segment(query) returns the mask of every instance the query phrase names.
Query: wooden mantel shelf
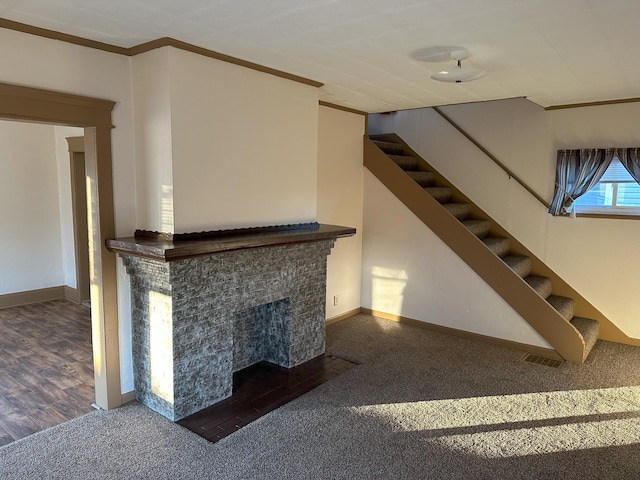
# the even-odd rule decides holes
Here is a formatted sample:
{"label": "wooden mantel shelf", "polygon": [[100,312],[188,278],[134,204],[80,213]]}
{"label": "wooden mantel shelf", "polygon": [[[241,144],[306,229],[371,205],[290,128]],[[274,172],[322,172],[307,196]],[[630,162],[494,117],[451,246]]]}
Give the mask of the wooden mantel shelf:
{"label": "wooden mantel shelf", "polygon": [[143,257],[165,262],[237,250],[317,241],[352,236],[356,233],[356,228],[314,223],[306,224],[216,231],[176,235],[167,237],[160,234],[154,236],[144,235],[106,240],[106,246],[108,250],[119,254]]}

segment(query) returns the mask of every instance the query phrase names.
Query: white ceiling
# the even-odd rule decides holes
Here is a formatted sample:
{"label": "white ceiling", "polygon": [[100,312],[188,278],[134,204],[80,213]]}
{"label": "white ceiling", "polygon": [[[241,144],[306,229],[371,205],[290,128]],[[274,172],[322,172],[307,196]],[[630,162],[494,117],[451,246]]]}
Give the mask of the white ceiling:
{"label": "white ceiling", "polygon": [[[524,96],[543,106],[640,97],[640,1],[636,0],[0,0],[0,17],[7,19],[128,48],[161,37],[170,37],[212,50],[324,83],[320,90],[320,100],[368,112],[377,112],[438,105]],[[416,60],[426,48],[442,46],[467,47],[471,55],[462,65],[487,70],[487,76],[477,81],[460,84],[439,83],[429,78],[432,73],[455,66],[453,61],[435,63]]]}

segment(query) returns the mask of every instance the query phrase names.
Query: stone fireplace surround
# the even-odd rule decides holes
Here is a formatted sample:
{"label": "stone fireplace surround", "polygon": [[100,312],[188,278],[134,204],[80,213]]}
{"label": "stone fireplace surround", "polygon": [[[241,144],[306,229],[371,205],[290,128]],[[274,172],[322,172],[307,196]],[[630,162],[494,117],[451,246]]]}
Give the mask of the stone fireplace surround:
{"label": "stone fireplace surround", "polygon": [[141,236],[107,241],[107,247],[120,255],[130,276],[132,312],[132,336],[135,392],[137,400],[175,422],[232,395],[232,373],[263,360],[288,368],[293,367],[324,353],[325,336],[326,260],[337,238],[355,234],[355,229],[328,225],[303,224],[294,226],[256,228],[187,235],[178,240],[169,237],[147,238]]}

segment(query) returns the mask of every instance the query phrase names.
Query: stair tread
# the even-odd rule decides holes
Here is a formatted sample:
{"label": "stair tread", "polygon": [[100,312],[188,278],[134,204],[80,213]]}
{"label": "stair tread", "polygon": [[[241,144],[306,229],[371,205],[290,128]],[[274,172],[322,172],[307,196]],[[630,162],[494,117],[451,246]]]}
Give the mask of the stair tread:
{"label": "stair tread", "polygon": [[575,301],[568,297],[554,295],[550,295],[546,300],[569,322],[573,317],[575,312]]}
{"label": "stair tread", "polygon": [[522,278],[526,278],[530,274],[531,268],[531,260],[529,257],[520,255],[507,255],[502,257],[503,261]]}
{"label": "stair tread", "polygon": [[389,157],[404,170],[409,171],[413,171],[417,170],[418,166],[418,158],[413,156],[399,155],[392,154],[388,154]]}
{"label": "stair tread", "polygon": [[427,187],[433,185],[435,176],[432,172],[414,170],[416,171],[407,171],[406,173],[415,181],[422,187]]}
{"label": "stair tread", "polygon": [[470,213],[471,209],[471,205],[467,203],[460,203],[452,202],[450,203],[446,203],[442,206],[450,212],[453,216],[460,220],[466,220]]}
{"label": "stair tread", "polygon": [[373,142],[382,150],[386,153],[398,154],[402,154],[403,150],[403,145],[399,143],[372,139]]}
{"label": "stair tread", "polygon": [[451,188],[445,187],[441,187],[435,186],[437,187],[425,187],[424,190],[441,203],[446,203],[450,201],[452,194]]}
{"label": "stair tread", "polygon": [[476,236],[481,239],[487,236],[491,225],[489,221],[481,219],[472,219],[468,220],[465,220],[462,222],[464,226]]}
{"label": "stair tread", "polygon": [[504,237],[487,237],[482,239],[483,243],[495,254],[500,257],[505,256],[509,251],[511,242],[508,238]]}
{"label": "stair tread", "polygon": [[530,275],[525,278],[526,282],[541,296],[545,299],[551,295],[552,287],[552,281],[547,277],[536,275]]}
{"label": "stair tread", "polygon": [[585,347],[583,355],[583,361],[585,360],[597,341],[598,340],[600,325],[598,321],[583,317],[576,317],[571,320],[572,325],[580,332],[585,342]]}

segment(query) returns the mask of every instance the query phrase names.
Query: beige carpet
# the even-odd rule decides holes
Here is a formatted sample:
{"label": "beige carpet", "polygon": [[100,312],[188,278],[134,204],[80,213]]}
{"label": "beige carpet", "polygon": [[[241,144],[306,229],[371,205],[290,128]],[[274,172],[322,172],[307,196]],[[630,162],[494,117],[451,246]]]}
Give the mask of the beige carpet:
{"label": "beige carpet", "polygon": [[521,352],[360,315],[328,327],[328,352],[363,363],[359,366],[255,422],[214,445],[135,403],[111,412],[96,412],[0,448],[0,479],[51,478],[127,478],[394,479],[640,479],[640,349],[599,341],[584,366],[565,364],[557,369],[523,362]]}

